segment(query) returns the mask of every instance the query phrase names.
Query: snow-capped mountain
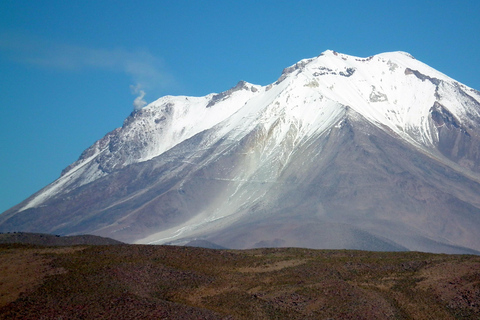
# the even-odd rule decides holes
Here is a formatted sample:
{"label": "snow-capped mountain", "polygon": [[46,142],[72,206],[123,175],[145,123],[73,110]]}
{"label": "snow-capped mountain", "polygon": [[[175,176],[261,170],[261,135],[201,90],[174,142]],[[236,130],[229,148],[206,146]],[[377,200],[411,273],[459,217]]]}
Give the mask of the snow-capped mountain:
{"label": "snow-capped mountain", "polygon": [[121,128],[115,129],[86,150],[77,161],[64,170],[60,178],[17,206],[0,215],[0,231],[30,231],[66,234],[91,233],[131,242],[183,244],[198,239],[211,241],[226,247],[239,248],[262,246],[300,246],[318,248],[352,248],[374,250],[418,250],[440,252],[480,252],[480,132],[480,93],[456,81],[402,52],[391,52],[362,59],[328,50],[315,58],[303,60],[286,69],[275,83],[263,87],[242,81],[226,92],[199,97],[163,97],[129,116]]}

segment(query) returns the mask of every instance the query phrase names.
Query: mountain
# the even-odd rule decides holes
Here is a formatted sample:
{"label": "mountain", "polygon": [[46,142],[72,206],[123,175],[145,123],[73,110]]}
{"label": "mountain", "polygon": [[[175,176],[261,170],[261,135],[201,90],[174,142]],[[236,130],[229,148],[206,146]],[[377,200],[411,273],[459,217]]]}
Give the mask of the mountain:
{"label": "mountain", "polygon": [[64,170],[60,178],[21,203],[0,215],[0,232],[15,231],[41,232],[69,235],[89,233],[128,242],[160,244],[183,244],[199,240],[230,248],[275,247],[341,248],[388,251],[407,250],[454,253],[480,253],[480,93],[450,78],[403,52],[390,52],[362,59],[327,50],[318,57],[303,60],[285,69],[277,81],[267,86],[259,86],[242,81],[228,91],[203,97],[166,96],[131,114],[121,128],[115,129],[82,153],[79,159]]}

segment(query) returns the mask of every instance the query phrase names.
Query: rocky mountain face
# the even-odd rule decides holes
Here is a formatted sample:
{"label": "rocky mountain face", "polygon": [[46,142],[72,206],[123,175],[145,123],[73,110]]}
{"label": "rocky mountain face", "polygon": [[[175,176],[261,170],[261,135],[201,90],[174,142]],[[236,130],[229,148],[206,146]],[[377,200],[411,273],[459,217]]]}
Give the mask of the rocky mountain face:
{"label": "rocky mountain face", "polygon": [[413,250],[437,252],[476,253],[480,251],[480,100],[480,93],[431,68],[403,52],[392,52],[361,59],[327,50],[316,58],[303,60],[285,70],[276,82],[265,87],[242,82],[226,92],[199,97],[163,97],[129,116],[121,128],[115,129],[84,152],[77,161],[64,170],[60,178],[21,203],[0,215],[0,232],[13,231],[45,232],[66,235],[89,233],[129,242],[161,244],[184,244],[194,241],[206,241],[230,248],[272,247],[287,246],[317,248],[340,248],[374,250]]}

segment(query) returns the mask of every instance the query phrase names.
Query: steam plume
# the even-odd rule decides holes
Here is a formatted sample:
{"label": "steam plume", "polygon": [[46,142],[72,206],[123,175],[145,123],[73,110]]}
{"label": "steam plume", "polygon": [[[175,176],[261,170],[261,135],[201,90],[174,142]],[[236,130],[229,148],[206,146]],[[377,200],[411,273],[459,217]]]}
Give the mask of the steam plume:
{"label": "steam plume", "polygon": [[141,90],[139,85],[135,86],[131,86],[132,93],[138,95],[133,102],[133,106],[135,111],[137,111],[141,109],[146,105],[147,105],[147,102],[143,99],[146,94],[144,90]]}

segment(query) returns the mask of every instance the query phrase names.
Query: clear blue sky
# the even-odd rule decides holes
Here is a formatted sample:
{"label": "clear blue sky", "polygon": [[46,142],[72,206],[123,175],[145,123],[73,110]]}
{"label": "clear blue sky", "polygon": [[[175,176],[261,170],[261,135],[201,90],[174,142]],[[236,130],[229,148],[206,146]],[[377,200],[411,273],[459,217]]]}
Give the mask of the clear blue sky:
{"label": "clear blue sky", "polygon": [[420,60],[470,87],[480,90],[480,1],[367,1],[259,1],[193,1],[101,1],[47,1],[2,0],[0,4],[0,99],[1,106],[0,127],[0,213],[16,204],[57,178],[62,169],[77,159],[81,152],[114,128],[119,127],[133,109],[132,103],[141,89],[146,93],[144,100],[150,102],[164,95],[203,95],[228,89],[241,80],[263,85],[274,82],[284,68],[302,59],[316,56],[328,49],[363,57],[387,51],[407,51]]}

